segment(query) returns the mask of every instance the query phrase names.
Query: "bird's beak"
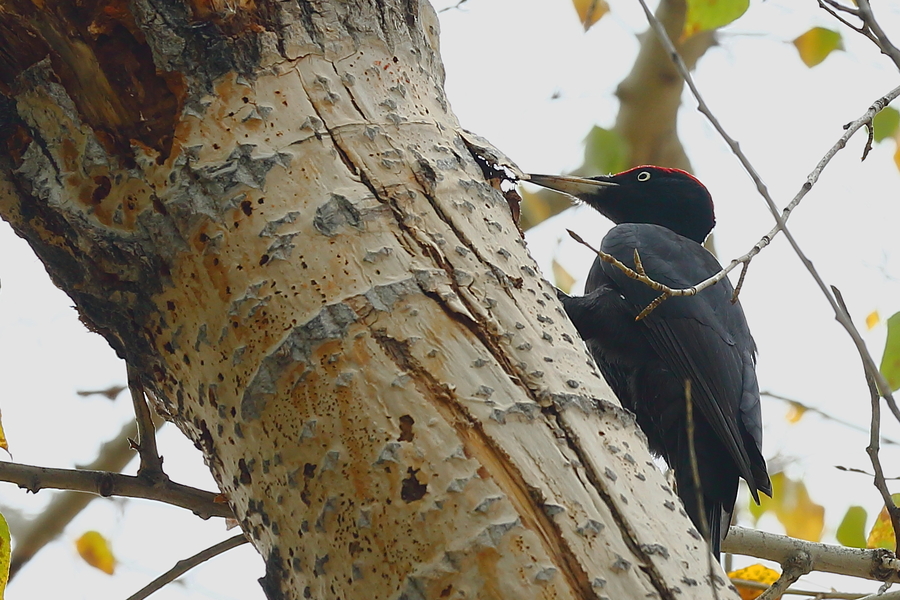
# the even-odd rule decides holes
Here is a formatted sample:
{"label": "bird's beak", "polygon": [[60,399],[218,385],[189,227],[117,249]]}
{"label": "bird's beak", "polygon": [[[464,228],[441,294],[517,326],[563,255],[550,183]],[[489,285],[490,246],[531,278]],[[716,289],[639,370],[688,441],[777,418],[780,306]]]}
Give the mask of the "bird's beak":
{"label": "bird's beak", "polygon": [[528,182],[578,198],[600,194],[604,191],[603,188],[619,186],[614,182],[570,176],[557,176],[537,174],[529,174]]}

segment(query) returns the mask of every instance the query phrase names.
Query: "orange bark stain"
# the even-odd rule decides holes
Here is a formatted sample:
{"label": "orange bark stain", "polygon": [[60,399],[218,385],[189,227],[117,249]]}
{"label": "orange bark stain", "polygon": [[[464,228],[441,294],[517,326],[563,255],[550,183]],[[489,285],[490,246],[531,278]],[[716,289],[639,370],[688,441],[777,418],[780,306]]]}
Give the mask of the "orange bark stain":
{"label": "orange bark stain", "polygon": [[65,138],[62,142],[60,152],[60,156],[63,162],[64,169],[69,172],[73,172],[77,170],[77,160],[80,155],[80,153],[74,142],[69,138]]}

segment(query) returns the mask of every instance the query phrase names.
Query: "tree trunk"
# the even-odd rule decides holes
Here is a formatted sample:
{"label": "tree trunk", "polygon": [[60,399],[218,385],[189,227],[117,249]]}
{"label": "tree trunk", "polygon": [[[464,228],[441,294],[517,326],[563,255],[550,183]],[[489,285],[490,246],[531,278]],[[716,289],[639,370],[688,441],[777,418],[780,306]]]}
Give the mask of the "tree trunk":
{"label": "tree trunk", "polygon": [[[0,213],[34,248],[56,284],[71,296],[85,324],[102,335],[141,374],[162,413],[195,442],[268,568],[262,584],[270,598],[712,598],[713,592],[705,548],[647,453],[632,418],[616,404],[521,240],[503,195],[486,183],[444,98],[436,16],[429,4],[412,0],[301,1],[95,0],[37,3],[15,0],[0,10],[0,135],[7,151],[0,158]],[[733,597],[715,571],[719,597]]]}

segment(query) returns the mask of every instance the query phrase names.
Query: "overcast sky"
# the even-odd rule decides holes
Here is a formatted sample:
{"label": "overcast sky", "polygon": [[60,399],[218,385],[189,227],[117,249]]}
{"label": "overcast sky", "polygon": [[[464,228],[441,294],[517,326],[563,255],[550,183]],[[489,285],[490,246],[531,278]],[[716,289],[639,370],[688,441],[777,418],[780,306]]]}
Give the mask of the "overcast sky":
{"label": "overcast sky", "polygon": [[[612,126],[617,108],[613,90],[630,68],[637,49],[635,33],[646,29],[641,10],[633,0],[610,0],[613,12],[585,35],[568,1],[471,0],[442,14],[442,49],[447,71],[447,95],[462,125],[489,139],[528,172],[562,173],[581,164],[582,140],[592,125]],[[838,28],[812,1],[754,0],[748,14],[721,35],[721,43],[701,59],[695,78],[712,109],[753,162],[780,205],[786,204],[824,153],[840,137],[842,125],[860,116],[874,100],[900,82],[896,69],[865,39],[845,33],[846,52],[837,52],[812,70],[802,65],[790,41],[814,25]],[[115,404],[99,397],[81,398],[74,392],[125,383],[125,368],[101,338],[84,330],[66,296],[54,288],[28,246],[0,223],[0,406],[13,454],[21,462],[66,468],[93,460],[100,442],[113,436],[132,415],[126,392]],[[900,309],[900,176],[892,161],[894,142],[878,145],[863,164],[859,159],[865,138],[857,136],[832,164],[789,222],[796,236],[827,282],[840,287],[877,360],[884,342],[884,325],[865,332],[864,316],[877,309],[884,319]],[[761,388],[800,400],[864,427],[868,422],[868,397],[858,356],[825,301],[781,237],[753,262],[741,298],[760,351],[759,376]],[[96,501],[69,528],[61,540],[45,549],[12,583],[9,597],[124,598],[180,559],[231,535],[216,521],[204,524],[185,511],[134,501]],[[832,534],[847,506],[859,503],[874,516],[881,503],[868,477],[836,471],[835,464],[867,469],[866,436],[809,415],[793,426],[785,421],[786,405],[764,399],[765,455],[793,476],[803,476],[815,500],[827,506],[826,525]],[[716,245],[723,260],[745,253],[773,224],[754,186],[688,97],[679,119],[679,132],[698,176],[712,192],[717,210]],[[263,574],[261,559],[246,545],[208,564],[153,598],[262,599],[256,579]],[[583,279],[594,256],[564,236],[566,226],[597,243],[610,225],[587,208],[579,208],[546,222],[528,234],[529,246],[549,277],[549,262],[555,255],[573,275]],[[172,478],[213,490],[212,480],[192,446],[169,425],[159,440]],[[75,555],[73,539],[89,528],[112,538],[121,569],[111,578],[83,564]],[[15,526],[18,512],[34,515],[51,497],[47,491],[33,497],[7,485],[0,486],[0,507]],[[875,7],[888,33],[900,42],[900,2],[881,2]],[[894,475],[900,452],[885,448],[888,475]],[[884,433],[900,441],[900,426],[885,418]],[[781,531],[774,519],[764,518],[761,527]],[[827,586],[830,580],[813,575],[812,584]],[[875,589],[858,583],[852,591]]]}

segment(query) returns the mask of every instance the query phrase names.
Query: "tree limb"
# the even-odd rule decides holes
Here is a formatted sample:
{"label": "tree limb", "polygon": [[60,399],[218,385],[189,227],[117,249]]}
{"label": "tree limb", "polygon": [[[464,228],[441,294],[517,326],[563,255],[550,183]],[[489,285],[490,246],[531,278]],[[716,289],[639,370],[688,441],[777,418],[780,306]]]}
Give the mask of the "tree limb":
{"label": "tree limb", "polygon": [[[850,429],[860,432],[866,433],[870,433],[871,430],[864,427],[836,417],[818,408],[791,398],[786,397],[766,390],[762,390],[759,395],[779,400],[800,411],[814,413],[827,420],[832,421]],[[892,445],[900,445],[900,442],[881,434],[880,438],[881,442]]]}
{"label": "tree limb", "polygon": [[[55,494],[44,510],[20,530],[13,530],[15,541],[10,562],[10,579],[38,552],[47,544],[57,537],[72,520],[97,496],[89,494],[70,492],[61,492]],[[134,456],[129,440],[137,435],[136,422],[128,422],[116,436],[102,445],[96,459],[88,465],[83,466],[85,470],[118,472],[125,468]]]}
{"label": "tree limb", "polygon": [[140,456],[141,463],[138,471],[138,475],[155,482],[167,478],[162,467],[162,458],[159,454],[156,439],[156,429],[145,395],[143,385],[140,379],[140,375],[132,365],[128,363],[127,368],[128,385],[132,399],[139,438],[136,448]]}
{"label": "tree limb", "polygon": [[43,489],[63,489],[94,494],[104,497],[117,496],[140,498],[158,501],[189,509],[202,518],[217,517],[234,517],[230,508],[227,504],[215,501],[218,494],[169,481],[154,483],[149,482],[139,476],[130,476],[112,472],[50,468],[4,462],[0,462],[0,481],[15,483],[34,494]]}
{"label": "tree limb", "polygon": [[900,582],[900,561],[890,551],[883,549],[859,549],[800,540],[786,536],[740,527],[731,527],[722,545],[723,552],[745,555],[777,562],[783,564],[799,552],[804,552],[809,555],[811,562],[811,570],[834,573],[878,581],[895,583]]}

